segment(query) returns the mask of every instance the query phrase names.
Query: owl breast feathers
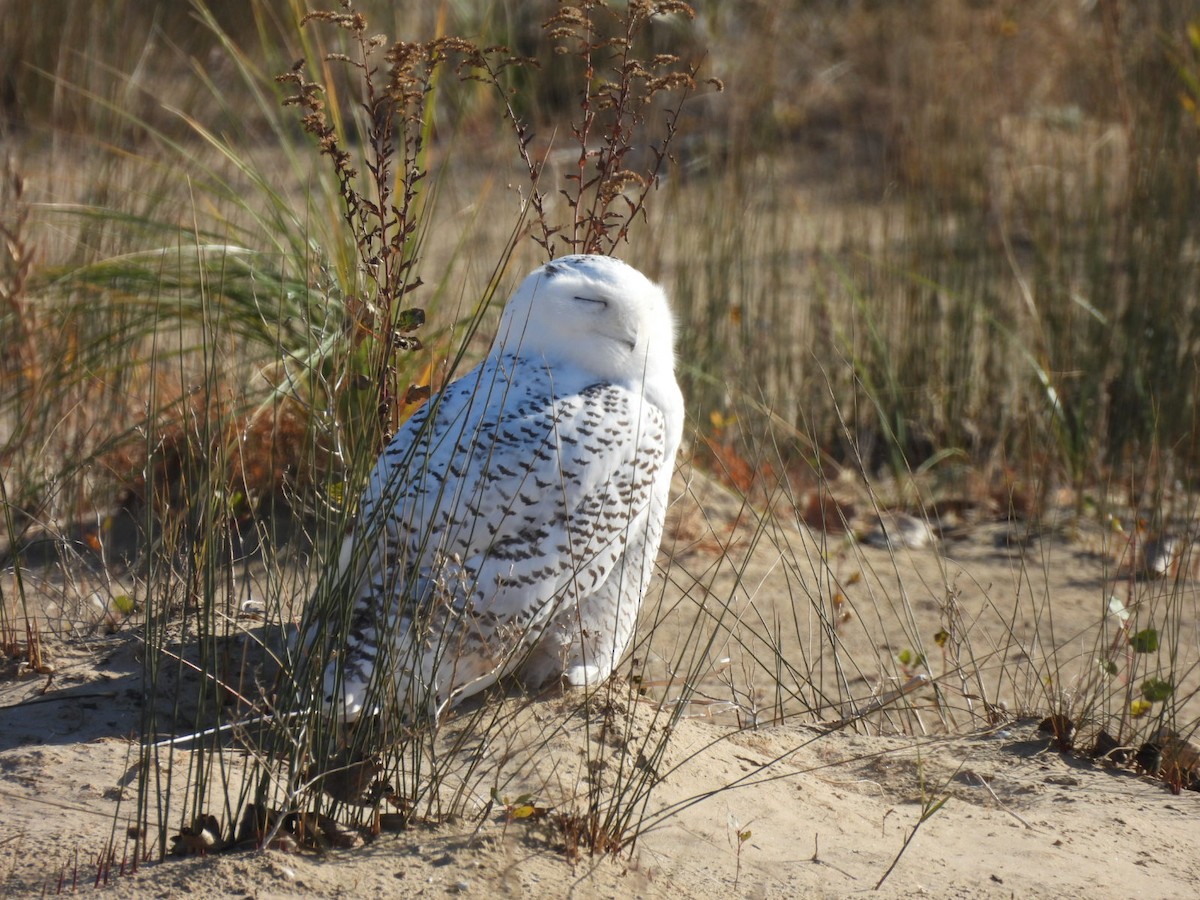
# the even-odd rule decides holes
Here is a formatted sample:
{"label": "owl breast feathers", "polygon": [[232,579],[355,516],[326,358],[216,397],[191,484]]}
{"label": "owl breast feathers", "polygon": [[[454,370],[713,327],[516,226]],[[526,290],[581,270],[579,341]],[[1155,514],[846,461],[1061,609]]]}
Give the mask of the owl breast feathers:
{"label": "owl breast feathers", "polygon": [[439,712],[512,673],[532,688],[560,677],[571,685],[595,685],[607,679],[632,640],[662,534],[671,474],[682,431],[683,401],[674,376],[673,325],[664,292],[631,267],[608,257],[572,255],[545,265],[528,277],[506,305],[490,354],[480,365],[436,395],[398,431],[376,464],[360,502],[356,528],[344,544],[340,566],[352,600],[344,612],[347,642],[328,664],[324,680],[325,702],[333,714],[350,721],[367,711],[408,717]]}

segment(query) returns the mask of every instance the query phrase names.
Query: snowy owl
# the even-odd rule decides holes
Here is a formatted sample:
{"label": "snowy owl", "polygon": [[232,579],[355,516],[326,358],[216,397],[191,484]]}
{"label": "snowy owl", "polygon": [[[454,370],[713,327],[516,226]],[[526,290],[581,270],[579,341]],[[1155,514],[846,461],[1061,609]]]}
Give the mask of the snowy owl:
{"label": "snowy owl", "polygon": [[674,326],[665,293],[640,272],[608,256],[575,255],[557,259],[530,274],[507,303],[487,359],[428,401],[394,436],[369,477],[354,530],[343,545],[340,567],[353,602],[347,610],[348,642],[324,670],[324,701],[332,713],[351,722],[364,712],[438,713],[512,673],[531,688],[558,678],[573,686],[597,685],[607,679],[631,641],[661,538],[674,460],[681,439],[684,405],[674,372]]}

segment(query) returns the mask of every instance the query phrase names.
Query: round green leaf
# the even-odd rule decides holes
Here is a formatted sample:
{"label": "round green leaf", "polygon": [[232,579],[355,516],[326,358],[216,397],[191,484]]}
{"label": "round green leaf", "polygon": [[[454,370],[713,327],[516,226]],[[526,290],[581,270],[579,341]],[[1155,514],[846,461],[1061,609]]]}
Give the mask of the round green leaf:
{"label": "round green leaf", "polygon": [[1130,642],[1135,652],[1140,653],[1152,653],[1158,650],[1159,644],[1159,638],[1157,630],[1152,628],[1147,628],[1132,635]]}
{"label": "round green leaf", "polygon": [[1143,697],[1148,701],[1152,703],[1165,701],[1173,693],[1174,687],[1170,682],[1157,678],[1150,678],[1143,682],[1141,689]]}

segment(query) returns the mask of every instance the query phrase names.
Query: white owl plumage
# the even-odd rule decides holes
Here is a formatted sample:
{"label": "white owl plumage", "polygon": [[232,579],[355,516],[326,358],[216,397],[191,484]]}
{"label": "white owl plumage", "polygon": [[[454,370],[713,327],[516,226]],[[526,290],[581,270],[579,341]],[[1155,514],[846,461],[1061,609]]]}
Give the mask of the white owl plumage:
{"label": "white owl plumage", "polygon": [[641,273],[612,257],[577,255],[557,259],[530,274],[507,303],[486,360],[429,400],[394,436],[370,475],[354,532],[344,543],[340,568],[352,595],[345,648],[327,665],[324,681],[325,704],[336,715],[351,722],[365,711],[439,712],[512,673],[533,688],[560,677],[572,685],[596,685],[606,680],[630,644],[659,546],[675,456],[681,439],[684,406],[674,372],[674,326],[665,293]]}

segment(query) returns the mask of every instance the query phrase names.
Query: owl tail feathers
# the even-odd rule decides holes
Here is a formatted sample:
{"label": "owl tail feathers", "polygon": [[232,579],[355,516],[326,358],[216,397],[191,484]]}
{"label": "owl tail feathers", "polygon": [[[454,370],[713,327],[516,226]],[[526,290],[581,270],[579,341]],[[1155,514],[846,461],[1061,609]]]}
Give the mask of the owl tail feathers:
{"label": "owl tail feathers", "polygon": [[324,673],[322,695],[323,701],[322,708],[326,715],[342,724],[351,724],[360,719],[377,716],[411,722],[428,718],[435,722],[451,703],[438,697],[434,692],[421,692],[414,696],[409,695],[408,689],[410,685],[408,677],[400,679],[398,684],[372,685],[372,672],[354,668],[339,667],[339,661],[330,662]]}
{"label": "owl tail feathers", "polygon": [[323,709],[327,715],[340,722],[347,724],[354,723],[365,711],[367,715],[377,714],[379,709],[367,709],[366,702],[369,679],[369,673],[365,676],[355,672],[339,672],[337,662],[330,664],[324,673],[323,686]]}

